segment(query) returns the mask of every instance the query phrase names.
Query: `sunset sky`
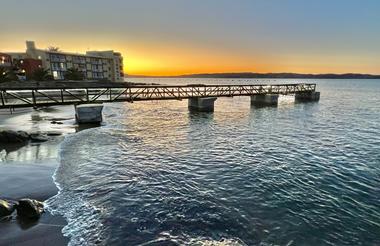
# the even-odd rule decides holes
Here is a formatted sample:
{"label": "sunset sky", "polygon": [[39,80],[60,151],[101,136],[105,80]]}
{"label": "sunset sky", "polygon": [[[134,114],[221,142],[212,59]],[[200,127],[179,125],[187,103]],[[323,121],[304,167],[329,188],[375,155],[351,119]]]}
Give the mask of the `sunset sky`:
{"label": "sunset sky", "polygon": [[123,53],[125,70],[127,74],[162,75],[173,75],[194,73],[235,72],[287,72],[310,73],[365,73],[380,74],[380,0],[321,0],[315,1],[293,0],[108,0],[19,0],[1,2],[0,22],[1,26],[0,51],[25,51],[25,40],[34,40],[40,49],[53,45],[65,51],[80,52],[95,50],[112,49]]}

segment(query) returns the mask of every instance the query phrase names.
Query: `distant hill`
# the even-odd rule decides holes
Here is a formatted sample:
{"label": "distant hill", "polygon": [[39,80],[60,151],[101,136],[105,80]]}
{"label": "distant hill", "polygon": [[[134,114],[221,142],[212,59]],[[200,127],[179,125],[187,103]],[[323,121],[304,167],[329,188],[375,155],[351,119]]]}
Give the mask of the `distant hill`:
{"label": "distant hill", "polygon": [[151,77],[160,78],[276,78],[291,79],[295,78],[302,79],[380,79],[380,75],[362,74],[349,73],[345,74],[309,74],[287,73],[255,73],[248,72],[244,73],[213,73],[197,74],[193,74],[174,76],[155,76],[133,75],[127,76],[133,78],[147,78]]}

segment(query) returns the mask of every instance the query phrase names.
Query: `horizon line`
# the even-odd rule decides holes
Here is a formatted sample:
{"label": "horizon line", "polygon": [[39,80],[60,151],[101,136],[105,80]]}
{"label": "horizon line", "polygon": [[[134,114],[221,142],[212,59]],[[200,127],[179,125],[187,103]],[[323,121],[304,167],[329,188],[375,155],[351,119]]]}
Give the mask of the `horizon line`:
{"label": "horizon line", "polygon": [[335,76],[346,76],[350,75],[355,76],[367,76],[380,77],[380,74],[362,73],[349,72],[341,73],[308,73],[286,72],[264,72],[266,73],[258,72],[207,72],[205,73],[189,73],[170,75],[161,75],[157,74],[153,75],[139,74],[126,74],[126,77],[184,77],[189,76],[210,75],[216,76],[221,75],[286,75],[317,76],[328,76],[326,75]]}

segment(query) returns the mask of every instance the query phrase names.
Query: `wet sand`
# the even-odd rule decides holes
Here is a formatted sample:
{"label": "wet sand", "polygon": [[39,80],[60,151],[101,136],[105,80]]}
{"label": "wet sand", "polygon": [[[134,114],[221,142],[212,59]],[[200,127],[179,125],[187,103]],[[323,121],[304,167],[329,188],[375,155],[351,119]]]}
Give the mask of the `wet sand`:
{"label": "wet sand", "polygon": [[[4,165],[0,167],[0,191],[1,197],[6,199],[17,200],[25,197],[38,200],[43,201],[56,194],[58,190],[53,181],[52,176],[56,168],[52,166],[26,165]],[[67,222],[61,217],[52,215],[46,211],[37,222],[29,222],[19,221],[14,213],[12,220],[0,222],[0,245],[51,245],[52,241],[56,245],[67,245],[68,239],[63,236],[61,231]]]}
{"label": "wet sand", "polygon": [[[73,108],[68,106],[66,107],[60,107],[48,108],[40,110],[24,109],[18,109],[15,113],[11,114],[5,110],[0,110],[0,130],[10,129],[15,130],[23,130],[29,132],[45,132],[52,131],[62,133],[62,136],[51,137],[49,141],[42,143],[30,143],[24,146],[0,146],[0,199],[17,200],[23,198],[29,198],[43,201],[57,194],[58,190],[53,181],[52,177],[57,166],[58,148],[59,143],[64,139],[63,135],[76,131],[73,118]],[[0,245],[68,245],[68,238],[64,237],[62,233],[62,228],[67,224],[63,217],[51,215],[47,210],[38,221],[32,222],[19,221],[15,213],[10,221],[0,221]],[[52,119],[62,121],[62,125],[51,124]]]}

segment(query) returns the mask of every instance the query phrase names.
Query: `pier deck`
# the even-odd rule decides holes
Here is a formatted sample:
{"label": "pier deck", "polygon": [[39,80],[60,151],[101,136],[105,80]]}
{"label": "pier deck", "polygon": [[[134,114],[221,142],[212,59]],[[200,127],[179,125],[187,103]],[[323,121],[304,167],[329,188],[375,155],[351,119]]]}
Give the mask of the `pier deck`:
{"label": "pier deck", "polygon": [[235,85],[205,85],[201,84],[181,85],[139,85],[128,83],[101,82],[14,82],[0,84],[0,108],[31,107],[72,104],[98,103],[107,102],[120,102],[125,101],[130,102],[152,100],[179,100],[192,98],[219,97],[249,96],[270,94],[285,95],[316,92],[316,84],[309,83],[293,84],[257,84]]}

